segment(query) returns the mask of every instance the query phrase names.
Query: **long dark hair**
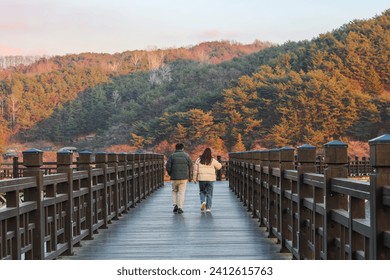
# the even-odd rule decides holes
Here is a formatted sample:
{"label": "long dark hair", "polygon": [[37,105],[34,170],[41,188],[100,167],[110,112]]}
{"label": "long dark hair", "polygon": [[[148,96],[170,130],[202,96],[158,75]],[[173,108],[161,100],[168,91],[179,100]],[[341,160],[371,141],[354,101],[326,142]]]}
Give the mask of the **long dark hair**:
{"label": "long dark hair", "polygon": [[206,148],[203,153],[200,157],[200,163],[206,165],[210,165],[212,161],[211,149],[210,148]]}

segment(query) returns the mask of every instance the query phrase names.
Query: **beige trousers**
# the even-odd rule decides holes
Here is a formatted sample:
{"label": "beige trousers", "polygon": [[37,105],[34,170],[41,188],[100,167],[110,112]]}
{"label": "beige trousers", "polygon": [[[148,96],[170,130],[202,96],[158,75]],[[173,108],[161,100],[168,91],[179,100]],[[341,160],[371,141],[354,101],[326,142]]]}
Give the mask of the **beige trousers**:
{"label": "beige trousers", "polygon": [[188,180],[172,180],[172,199],[173,205],[177,205],[178,207],[182,209],[183,207],[185,197],[185,193]]}

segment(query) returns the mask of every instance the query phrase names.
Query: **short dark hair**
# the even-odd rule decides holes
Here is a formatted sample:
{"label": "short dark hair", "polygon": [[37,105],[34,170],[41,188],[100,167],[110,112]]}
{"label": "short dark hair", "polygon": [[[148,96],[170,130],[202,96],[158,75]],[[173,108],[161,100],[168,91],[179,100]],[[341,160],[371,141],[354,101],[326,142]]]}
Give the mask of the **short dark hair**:
{"label": "short dark hair", "polygon": [[175,148],[177,149],[175,150],[180,150],[184,149],[184,145],[181,143],[177,143]]}

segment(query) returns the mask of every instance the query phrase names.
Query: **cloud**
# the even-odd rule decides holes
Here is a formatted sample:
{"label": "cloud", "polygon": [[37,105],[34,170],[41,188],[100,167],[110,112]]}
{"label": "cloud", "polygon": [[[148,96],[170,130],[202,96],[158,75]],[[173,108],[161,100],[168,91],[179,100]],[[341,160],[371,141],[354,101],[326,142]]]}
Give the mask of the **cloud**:
{"label": "cloud", "polygon": [[213,29],[215,30],[209,30],[203,31],[200,35],[200,37],[204,38],[213,39],[220,38],[222,34],[222,32],[218,30]]}
{"label": "cloud", "polygon": [[206,30],[202,32],[199,33],[198,36],[201,40],[230,40],[241,37],[243,35],[236,32],[228,31],[223,31],[215,29],[210,29],[212,30]]}
{"label": "cloud", "polygon": [[18,56],[37,55],[47,55],[48,53],[45,49],[41,49],[25,50],[18,48],[17,48],[10,46],[4,45],[0,45],[0,56]]}
{"label": "cloud", "polygon": [[8,46],[0,45],[0,56],[6,56],[19,55],[23,55],[23,51],[21,49]]}

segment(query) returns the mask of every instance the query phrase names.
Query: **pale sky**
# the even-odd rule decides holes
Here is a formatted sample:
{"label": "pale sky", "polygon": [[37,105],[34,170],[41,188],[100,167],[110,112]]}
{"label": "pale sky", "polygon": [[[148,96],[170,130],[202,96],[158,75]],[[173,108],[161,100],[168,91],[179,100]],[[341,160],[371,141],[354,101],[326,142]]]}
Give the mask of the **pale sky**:
{"label": "pale sky", "polygon": [[9,55],[60,55],[86,52],[111,53],[140,49],[188,47],[206,41],[228,40],[243,43],[251,43],[257,40],[281,44],[287,41],[311,40],[321,34],[335,29],[355,19],[368,19],[380,14],[390,7],[390,0],[241,0],[0,0],[0,56]]}

